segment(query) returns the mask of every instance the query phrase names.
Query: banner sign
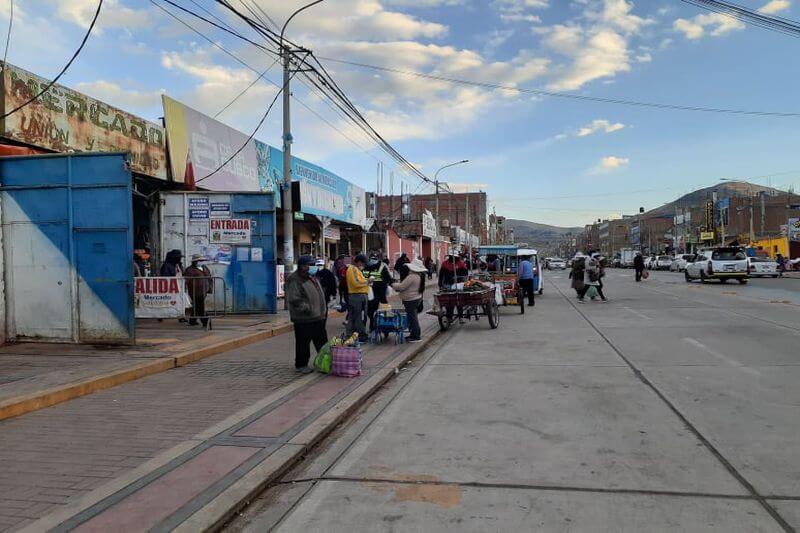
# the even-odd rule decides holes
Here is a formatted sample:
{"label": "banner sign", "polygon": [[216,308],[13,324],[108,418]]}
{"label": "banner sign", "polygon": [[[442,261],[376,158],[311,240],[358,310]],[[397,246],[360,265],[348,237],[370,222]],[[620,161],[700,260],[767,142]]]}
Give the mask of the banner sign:
{"label": "banner sign", "polygon": [[231,206],[229,202],[210,202],[210,218],[231,218]]}
{"label": "banner sign", "polygon": [[715,233],[712,231],[705,231],[700,233],[700,240],[703,241],[713,241],[715,237]]}
{"label": "banner sign", "polygon": [[714,202],[710,200],[706,202],[705,223],[707,228],[714,228]]}
{"label": "banner sign", "polygon": [[430,238],[435,238],[437,234],[436,221],[434,217],[428,212],[422,212],[422,236]]}
{"label": "banner sign", "polygon": [[188,211],[190,220],[205,220],[209,218],[209,198],[196,198],[188,198]]}
{"label": "banner sign", "polygon": [[790,241],[794,241],[795,242],[800,241],[800,218],[791,218],[788,220],[787,231],[787,235]]}
{"label": "banner sign", "polygon": [[[3,137],[58,152],[129,152],[132,172],[167,180],[165,131],[160,125],[135,116],[114,107],[58,84],[54,85],[35,101],[5,118],[1,133]],[[50,81],[12,65],[6,65],[2,78],[2,109],[3,115],[21,105],[40,92]]]}
{"label": "banner sign", "polygon": [[[259,187],[262,192],[272,192],[274,195],[275,207],[280,208],[282,204],[282,197],[281,193],[282,189],[283,177],[282,172],[283,166],[282,162],[283,152],[273,147],[259,141],[255,139],[255,144],[258,162],[257,161]],[[272,164],[276,161],[280,163]]]}
{"label": "banner sign", "polygon": [[285,265],[277,265],[276,268],[277,295],[277,297],[281,298],[285,296]]}
{"label": "banner sign", "polygon": [[217,244],[224,243],[229,244],[250,244],[251,240],[251,219],[211,219],[210,224],[210,244]]}
{"label": "banner sign", "polygon": [[339,227],[328,225],[324,230],[324,238],[330,240],[335,241],[339,241],[341,238],[341,232]]}
{"label": "banner sign", "polygon": [[[224,124],[162,94],[172,175],[174,181],[183,182],[190,156],[196,182],[203,188],[219,191],[261,191],[258,173],[258,162],[255,141],[251,139],[248,143],[248,136]],[[236,156],[229,158],[244,146]]]}
{"label": "banner sign", "polygon": [[135,318],[179,318],[184,316],[187,300],[184,279],[175,277],[135,277]]}

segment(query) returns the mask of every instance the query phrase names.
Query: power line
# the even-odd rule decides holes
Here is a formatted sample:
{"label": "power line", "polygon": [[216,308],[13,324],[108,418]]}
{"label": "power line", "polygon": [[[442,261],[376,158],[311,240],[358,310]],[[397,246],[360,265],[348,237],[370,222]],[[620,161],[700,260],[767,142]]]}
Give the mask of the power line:
{"label": "power line", "polygon": [[440,81],[489,89],[512,91],[540,96],[561,98],[612,104],[673,110],[760,116],[800,118],[800,112],[759,111],[682,105],[598,97],[512,86],[450,77],[364,63],[321,56],[314,56],[327,61],[380,71]]}
{"label": "power line", "polygon": [[800,24],[796,21],[783,17],[771,16],[735,3],[716,0],[680,0],[685,3],[727,16],[758,27],[795,37],[800,37]]}
{"label": "power line", "polygon": [[246,87],[239,93],[229,102],[218,111],[213,117],[216,118],[231,106],[259,81],[266,75],[268,71],[272,69],[274,65],[278,62],[279,58],[276,58],[269,66]]}
{"label": "power line", "polygon": [[[0,120],[4,119],[22,109],[26,107],[44,94],[64,75],[83,49],[94,27],[100,13],[103,4],[103,0],[99,0],[94,16],[79,46],[59,73],[49,82],[35,95],[26,101],[10,111],[0,116]],[[5,62],[3,67],[5,70]]]}
{"label": "power line", "polygon": [[7,59],[12,31],[14,15],[14,0],[10,0],[10,11],[8,28],[4,54],[3,57],[3,71],[5,71],[5,67],[7,63]]}

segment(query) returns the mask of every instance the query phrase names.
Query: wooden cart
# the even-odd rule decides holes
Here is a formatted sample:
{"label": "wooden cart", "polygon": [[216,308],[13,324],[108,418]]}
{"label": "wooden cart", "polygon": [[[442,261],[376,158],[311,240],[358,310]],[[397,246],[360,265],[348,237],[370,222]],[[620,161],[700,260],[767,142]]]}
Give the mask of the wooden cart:
{"label": "wooden cart", "polygon": [[438,317],[441,330],[446,332],[456,319],[477,320],[482,316],[486,316],[492,329],[496,329],[499,325],[500,318],[499,309],[495,297],[495,288],[488,288],[477,291],[458,290],[438,292],[435,296],[436,308],[427,313]]}

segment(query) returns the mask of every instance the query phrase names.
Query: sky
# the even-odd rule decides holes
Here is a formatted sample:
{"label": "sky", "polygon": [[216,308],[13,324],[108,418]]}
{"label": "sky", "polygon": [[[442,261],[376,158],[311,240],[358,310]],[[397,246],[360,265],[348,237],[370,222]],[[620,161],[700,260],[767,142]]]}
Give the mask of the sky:
{"label": "sky", "polygon": [[[532,95],[524,92],[474,87],[320,60],[378,132],[428,177],[446,163],[469,158],[470,163],[442,171],[441,178],[461,190],[484,190],[497,214],[549,224],[571,226],[657,207],[691,190],[719,183],[720,178],[751,179],[754,183],[800,189],[800,119],[665,110]],[[800,112],[797,99],[800,71],[795,67],[800,41],[728,18],[677,0],[328,0],[299,14],[287,28],[287,36],[320,56],[479,82],[605,98],[760,111]],[[163,115],[160,94],[165,93],[205,113],[215,115],[275,60],[260,50],[182,13],[162,0],[105,0],[97,27],[61,83],[153,121]],[[377,161],[384,161],[383,195],[389,193],[390,174],[394,174],[394,191],[424,192],[431,188],[407,173],[306,85],[292,84],[293,154],[314,162],[367,189],[377,189]],[[58,72],[78,45],[97,7],[97,0],[16,0],[8,61],[47,78]],[[273,65],[265,76],[217,118],[247,134],[252,132],[281,83],[280,65]],[[800,19],[800,0],[739,0],[740,4],[791,19]],[[199,13],[203,7],[255,40],[259,37],[214,0],[172,0]],[[280,25],[303,0],[230,0],[236,6],[255,3]],[[277,105],[255,137],[280,148],[281,112]],[[0,33],[8,22],[10,2],[0,0]],[[200,31],[196,33],[161,10],[169,10]],[[226,48],[236,59],[213,44]]]}

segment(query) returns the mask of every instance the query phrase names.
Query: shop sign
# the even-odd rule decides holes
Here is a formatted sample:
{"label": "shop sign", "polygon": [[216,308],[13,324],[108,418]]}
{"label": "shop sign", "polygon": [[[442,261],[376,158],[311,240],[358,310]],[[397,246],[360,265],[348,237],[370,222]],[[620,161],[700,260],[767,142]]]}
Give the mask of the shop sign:
{"label": "shop sign", "polygon": [[[282,202],[281,192],[283,182],[282,167],[282,151],[259,141],[255,140],[255,145],[257,157],[258,177],[259,187],[262,192],[269,192],[273,193],[274,197],[275,206],[280,209]],[[273,161],[281,161],[278,165],[273,164]]]}
{"label": "shop sign", "polygon": [[277,295],[277,297],[285,297],[285,265],[277,265],[276,268]]}
{"label": "shop sign", "polygon": [[231,206],[229,202],[210,202],[210,218],[231,218]]}
{"label": "shop sign", "polygon": [[295,211],[294,214],[294,220],[300,221],[304,221],[305,219],[305,213],[304,213],[300,211]]}
{"label": "shop sign", "polygon": [[704,231],[700,233],[700,240],[703,241],[713,241],[715,237],[715,233],[712,231]]}
{"label": "shop sign", "polygon": [[209,240],[211,244],[233,244],[237,245],[250,244],[251,240],[251,219],[211,219],[210,224],[210,238]]}
{"label": "shop sign", "polygon": [[430,238],[435,238],[437,234],[436,221],[434,217],[428,212],[422,212],[422,236]]}
{"label": "shop sign", "polygon": [[183,182],[190,157],[196,183],[203,188],[218,191],[249,191],[260,192],[257,155],[255,141],[245,134],[234,129],[164,95],[162,97],[173,181]]}
{"label": "shop sign", "polygon": [[711,199],[706,202],[705,219],[705,225],[708,227],[714,227],[714,203]]}
{"label": "shop sign", "polygon": [[788,222],[787,229],[787,233],[789,240],[795,242],[800,241],[800,218],[791,218]]}
{"label": "shop sign", "polygon": [[339,241],[341,238],[341,232],[340,228],[335,226],[330,225],[324,228],[324,238],[333,241]]}
{"label": "shop sign", "polygon": [[184,316],[186,305],[185,285],[182,279],[174,277],[136,277],[135,282],[135,318],[176,318]]}
{"label": "shop sign", "polygon": [[[165,133],[160,125],[132,115],[114,107],[58,84],[54,84],[45,93],[32,103],[5,118],[2,133],[3,137],[57,152],[129,152],[132,172],[167,180]],[[2,76],[2,106],[4,114],[23,104],[39,92],[50,81],[12,65],[7,65]]]}
{"label": "shop sign", "polygon": [[205,196],[200,198],[188,198],[188,204],[189,220],[205,220],[209,218],[209,199]]}

